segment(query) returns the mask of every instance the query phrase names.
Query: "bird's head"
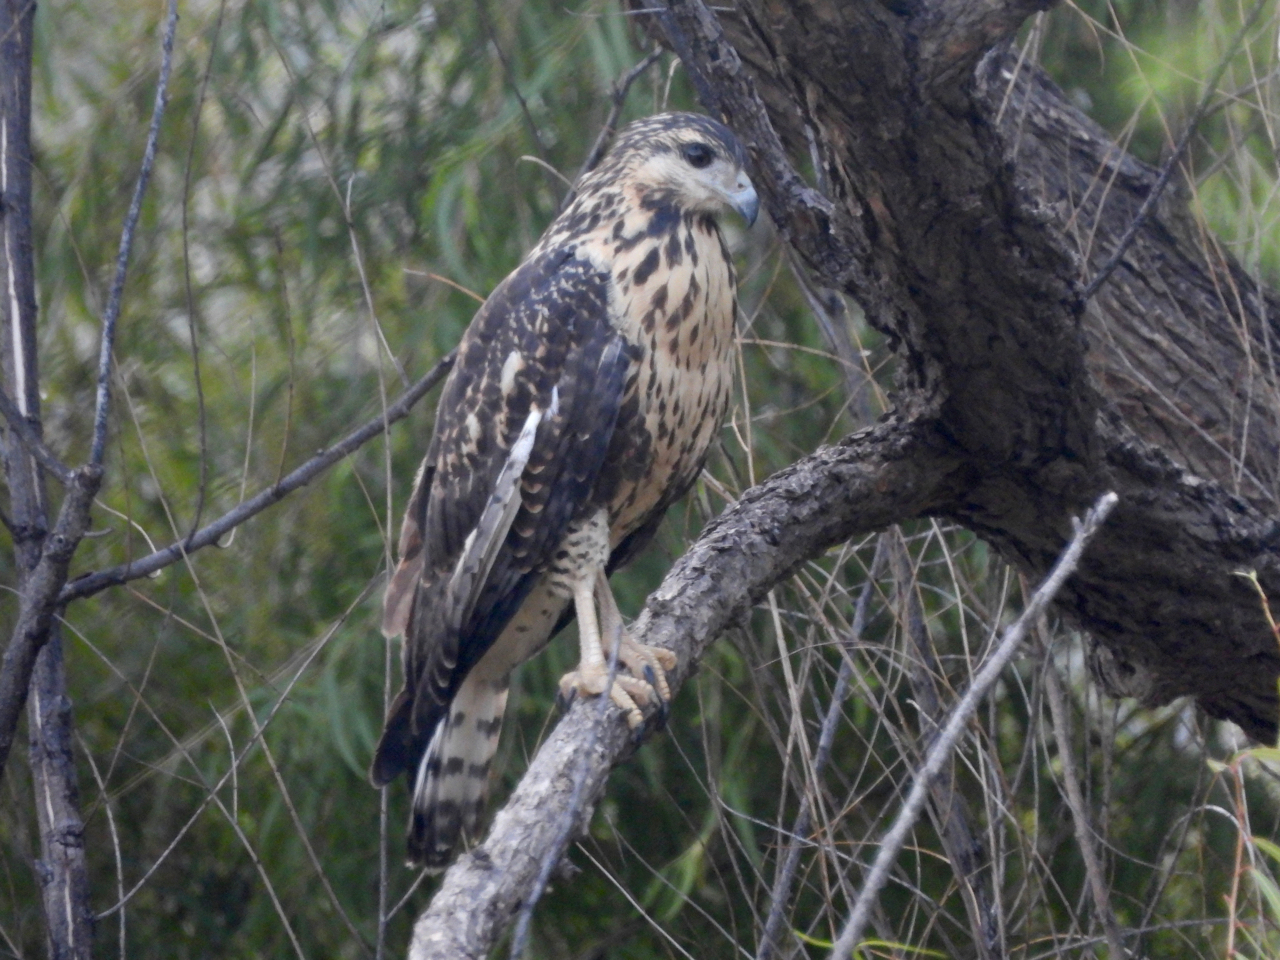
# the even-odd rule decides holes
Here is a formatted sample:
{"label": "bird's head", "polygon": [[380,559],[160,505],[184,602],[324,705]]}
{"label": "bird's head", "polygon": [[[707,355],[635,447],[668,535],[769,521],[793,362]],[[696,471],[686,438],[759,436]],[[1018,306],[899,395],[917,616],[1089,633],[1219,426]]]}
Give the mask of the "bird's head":
{"label": "bird's head", "polygon": [[698,212],[717,213],[726,208],[736,210],[750,224],[754,224],[759,208],[758,197],[745,170],[746,154],[735,135],[724,125],[706,116],[688,113],[667,113],[652,116],[632,123],[621,131],[602,167],[617,165],[625,170],[625,176],[643,196],[655,198],[667,196],[681,209]]}

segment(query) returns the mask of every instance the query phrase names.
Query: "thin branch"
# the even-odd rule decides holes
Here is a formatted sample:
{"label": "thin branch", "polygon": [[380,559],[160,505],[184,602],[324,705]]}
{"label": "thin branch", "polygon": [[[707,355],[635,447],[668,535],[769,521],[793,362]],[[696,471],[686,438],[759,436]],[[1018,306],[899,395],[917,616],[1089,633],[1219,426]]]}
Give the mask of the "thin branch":
{"label": "thin branch", "polygon": [[567,205],[567,200],[572,194],[573,182],[550,163],[537,156],[526,154],[517,158],[517,162],[527,162],[536,165],[555,178],[566,187],[569,192],[566,196],[566,200],[561,202],[561,210]]}
{"label": "thin branch", "polygon": [[583,164],[561,203],[560,209],[564,210],[571,204],[576,193],[573,187],[584,175],[595,169],[603,158],[608,144],[616,130],[626,99],[633,84],[641,76],[661,57],[663,50],[656,46],[648,55],[635,65],[618,81],[614,83],[612,93],[612,106],[609,114]]}
{"label": "thin branch", "polygon": [[[172,733],[162,719],[115,664],[107,658],[82,636],[83,639],[150,715],[155,724],[176,748],[161,763],[179,755],[191,765],[199,782],[205,789],[205,795],[166,847],[124,896],[94,918],[99,923],[124,908],[133,897],[146,886],[228,782],[235,782],[239,768],[261,739],[281,708],[290,701],[294,688],[337,631],[345,625],[352,611],[366,600],[375,581],[370,582],[326,631],[297,657],[278,672],[277,676],[283,676],[296,662],[296,668],[281,687],[262,721],[249,736],[242,750],[237,755],[232,749],[229,768],[212,784],[204,777],[201,766],[193,760],[191,748],[202,738],[188,738],[185,742]],[[232,715],[228,712],[219,716],[211,728],[223,723]],[[116,791],[115,797],[122,796],[128,789],[127,784],[125,789]]]}
{"label": "thin branch", "polygon": [[486,1],[482,0],[475,5],[502,67],[504,76],[519,104],[522,116],[530,135],[538,149],[539,153],[544,160],[548,154],[530,109],[519,87],[518,79],[514,70],[503,50],[494,26],[491,20]]}
{"label": "thin branch", "polygon": [[190,202],[195,153],[199,138],[201,120],[211,78],[227,1],[221,0],[210,38],[208,52],[192,118],[190,140],[184,167],[182,197],[181,201],[183,274],[188,329],[197,406],[197,417],[200,450],[198,491],[194,513],[189,530],[196,531],[201,521],[207,493],[208,467],[208,439],[207,416],[200,356],[200,345],[193,287],[190,244]]}
{"label": "thin branch", "polygon": [[[789,902],[803,843],[811,828],[812,812],[808,796],[802,796],[800,809],[792,828],[786,853],[779,868],[770,896],[770,903],[757,954],[757,960],[770,960],[778,951],[780,934],[786,908]],[[814,775],[819,777],[829,758],[838,724],[843,715],[843,704],[850,691],[853,668],[853,657],[847,653],[842,659],[828,709],[823,721],[814,762]],[[876,578],[885,554],[885,535],[881,535],[865,582],[856,603],[853,622],[845,646],[851,646],[862,639],[865,628],[868,608]]]}
{"label": "thin branch", "polygon": [[176,0],[169,0],[167,17],[162,44],[162,60],[151,120],[142,163],[129,209],[124,222],[113,281],[104,315],[97,378],[97,393],[90,463],[101,466],[104,458],[109,411],[111,367],[117,323],[121,307],[125,281],[136,229],[155,159],[160,129],[167,103],[175,33],[178,17]]}
{"label": "thin branch", "polygon": [[[114,813],[106,785],[89,745],[77,733],[77,739],[99,792],[112,841],[116,879],[117,899],[122,901],[124,897],[124,879],[122,851]],[[127,956],[126,949],[127,942],[126,931],[126,911],[122,908],[119,912],[119,957],[123,960]]]}
{"label": "thin branch", "polygon": [[907,799],[889,831],[881,842],[879,851],[851,913],[850,918],[831,953],[832,960],[846,960],[859,944],[871,912],[896,860],[928,798],[930,785],[949,761],[971,717],[1017,651],[1029,629],[1075,570],[1085,547],[1099,529],[1119,500],[1114,493],[1108,492],[1099,498],[1082,523],[1075,521],[1075,535],[1020,617],[1006,632],[999,644],[976,674],[969,688],[957,704],[938,737],[930,748],[913,784]]}
{"label": "thin branch", "polygon": [[24,417],[6,391],[0,386],[0,413],[8,423],[13,434],[40,465],[51,474],[64,486],[71,482],[72,470],[64,464],[60,460],[43,442],[37,432],[28,419]]}
{"label": "thin branch", "polygon": [[73,555],[89,524],[89,510],[102,478],[101,468],[87,466],[74,471],[57,521],[39,561],[23,583],[18,620],[0,666],[0,777],[4,770],[39,652],[47,641],[55,610],[60,606],[59,593],[66,581],[67,570]]}
{"label": "thin branch", "polygon": [[[988,891],[981,874],[989,872],[989,859],[972,825],[965,800],[955,786],[954,765],[948,761],[942,774],[934,779],[929,789],[935,826],[945,854],[957,881],[980,960],[995,960],[1005,954],[999,941],[994,902],[999,899],[995,891]],[[915,571],[908,556],[906,542],[899,528],[895,528],[892,539],[895,580],[902,609],[900,615],[904,632],[913,649],[908,679],[920,713],[919,749],[926,747],[942,726],[946,715],[937,678],[943,676],[926,620]]]}
{"label": "thin branch", "polygon": [[137,560],[82,576],[66,585],[58,599],[60,604],[95,594],[104,589],[146,576],[179,561],[185,555],[217,542],[227,533],[309,482],[330,466],[348,456],[371,439],[383,433],[391,424],[404,418],[418,401],[430,391],[451,369],[457,353],[451,351],[383,413],[373,418],[334,446],[318,453],[274,485],[264,490],[190,536]]}

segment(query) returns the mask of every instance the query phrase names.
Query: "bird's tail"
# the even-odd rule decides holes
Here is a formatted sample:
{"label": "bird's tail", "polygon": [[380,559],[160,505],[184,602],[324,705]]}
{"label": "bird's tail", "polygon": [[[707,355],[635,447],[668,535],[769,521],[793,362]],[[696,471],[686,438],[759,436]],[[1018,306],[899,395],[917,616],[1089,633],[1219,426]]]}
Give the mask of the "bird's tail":
{"label": "bird's tail", "polygon": [[436,871],[447,866],[459,846],[474,842],[485,809],[490,763],[497,747],[508,690],[506,678],[496,681],[471,675],[460,687],[446,715],[439,723],[418,766],[414,787],[407,842],[410,863]]}

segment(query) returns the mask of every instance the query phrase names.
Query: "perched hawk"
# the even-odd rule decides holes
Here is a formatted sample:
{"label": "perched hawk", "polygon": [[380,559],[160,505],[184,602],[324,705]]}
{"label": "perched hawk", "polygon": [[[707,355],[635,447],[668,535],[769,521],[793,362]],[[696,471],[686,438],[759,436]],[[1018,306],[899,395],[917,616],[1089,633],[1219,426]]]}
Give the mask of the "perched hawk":
{"label": "perched hawk", "polygon": [[400,561],[387,587],[383,628],[388,636],[404,634],[404,687],[391,707],[371,769],[372,782],[381,787],[406,770],[414,780],[408,846],[411,863],[444,867],[463,838],[475,836],[513,668],[542,650],[573,604],[580,632],[581,664],[560,683],[563,695],[604,693],[609,651],[619,642],[621,670],[610,693],[634,727],[643,721],[642,708],[669,697],[664,671],[675,665],[673,654],[629,641],[606,577],[650,540],[666,510],[694,483],[730,403],[736,303],[735,275],[715,214],[732,207],[753,223],[759,202],[744,169],[744,151],[728,128],[704,116],[673,112],[626,126],[603,162],[578,183],[574,200],[477,313],[459,346],[457,360],[439,401],[434,437],[419,472],[401,531]]}

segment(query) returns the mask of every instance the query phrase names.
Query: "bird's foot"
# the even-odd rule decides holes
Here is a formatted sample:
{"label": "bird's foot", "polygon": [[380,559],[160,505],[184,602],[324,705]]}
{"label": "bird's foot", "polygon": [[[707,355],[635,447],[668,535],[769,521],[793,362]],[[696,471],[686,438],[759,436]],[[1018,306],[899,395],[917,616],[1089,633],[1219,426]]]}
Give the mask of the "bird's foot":
{"label": "bird's foot", "polygon": [[[646,646],[624,639],[619,648],[619,665],[626,670],[619,670],[609,691],[610,699],[624,711],[629,725],[634,731],[644,724],[644,708],[655,707],[664,715],[671,695],[665,672],[675,666],[677,660],[674,654],[664,649]],[[558,701],[566,709],[578,694],[597,696],[605,692],[609,672],[607,663],[586,663],[560,680]]]}
{"label": "bird's foot", "polygon": [[674,653],[666,649],[637,643],[624,634],[618,648],[618,662],[625,667],[633,677],[643,678],[655,693],[661,709],[665,710],[671,698],[671,693],[666,677],[666,672],[674,669],[678,661]]}

